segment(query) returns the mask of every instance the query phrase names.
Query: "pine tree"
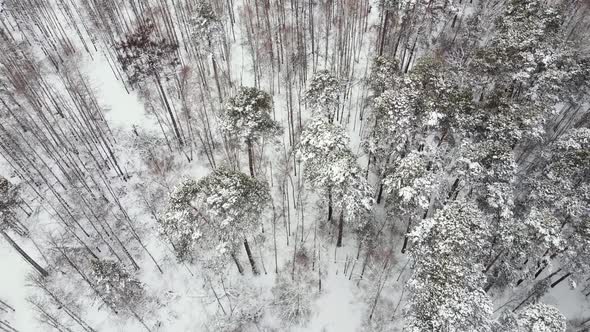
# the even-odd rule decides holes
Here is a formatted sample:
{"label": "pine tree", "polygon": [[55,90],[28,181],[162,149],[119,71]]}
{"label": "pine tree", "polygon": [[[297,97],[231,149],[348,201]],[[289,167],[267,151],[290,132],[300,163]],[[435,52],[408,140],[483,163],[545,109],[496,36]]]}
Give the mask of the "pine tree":
{"label": "pine tree", "polygon": [[308,109],[311,110],[312,115],[326,117],[331,122],[337,120],[337,116],[341,103],[343,88],[342,83],[330,72],[326,70],[322,70],[315,73],[305,93],[304,98]]}
{"label": "pine tree", "polygon": [[341,209],[340,214],[337,247],[342,245],[343,228],[345,220],[356,230],[362,228],[368,220],[373,203],[373,197],[372,189],[364,177],[355,157],[348,147],[349,139],[340,125],[328,122],[325,118],[317,118],[308,122],[300,136],[300,140],[296,148],[297,154],[302,161],[306,180],[313,188],[324,191],[328,199],[328,221],[332,220],[333,208]]}
{"label": "pine tree", "polygon": [[91,261],[89,277],[94,284],[98,293],[100,294],[102,299],[112,308],[117,311],[121,309],[126,310],[128,309],[133,310],[145,299],[145,293],[144,286],[133,276],[126,271],[118,262],[111,260],[104,260],[96,259]]}
{"label": "pine tree", "polygon": [[[214,250],[214,254],[221,257],[231,256],[237,264],[236,252],[239,245],[243,244],[246,251],[254,273],[259,274],[247,238],[256,234],[261,222],[262,213],[271,200],[268,183],[248,176],[242,173],[220,168],[198,181],[187,179],[180,183],[170,195],[169,204],[160,221],[161,232],[170,239],[180,260],[191,260],[197,247],[207,250]],[[242,272],[239,263],[237,268]]]}
{"label": "pine tree", "polygon": [[172,123],[173,129],[180,146],[184,145],[180,124],[172,109],[170,102],[163,86],[162,81],[176,74],[176,70],[180,63],[178,56],[178,45],[175,43],[162,38],[155,36],[156,27],[154,23],[149,20],[138,26],[136,30],[132,33],[127,35],[124,40],[116,44],[115,48],[118,50],[118,60],[126,74],[129,82],[133,86],[144,85],[147,79],[153,79],[157,86],[166,110]]}
{"label": "pine tree", "polygon": [[500,331],[529,332],[529,331],[548,332],[566,332],[566,319],[556,308],[542,303],[536,303],[528,306],[516,314],[508,315],[502,318]]}
{"label": "pine tree", "polygon": [[240,87],[237,94],[229,99],[221,115],[221,129],[228,135],[245,143],[248,155],[248,160],[250,175],[254,177],[254,144],[259,140],[263,138],[272,138],[281,134],[282,129],[279,123],[271,118],[272,104],[272,97],[267,93],[252,87]]}
{"label": "pine tree", "polygon": [[17,219],[17,215],[15,210],[20,202],[18,195],[18,188],[10,183],[6,178],[0,176],[0,223],[3,228],[9,228],[15,231],[21,235],[27,235],[27,230]]}
{"label": "pine tree", "polygon": [[424,220],[410,235],[413,244],[409,252],[415,264],[413,274],[408,284],[411,293],[407,309],[409,314],[406,327],[410,331],[434,331],[451,329],[455,331],[491,331],[492,317],[492,303],[483,290],[485,277],[482,273],[483,268],[480,262],[489,245],[490,231],[484,216],[473,203],[457,201],[447,205],[432,218]]}

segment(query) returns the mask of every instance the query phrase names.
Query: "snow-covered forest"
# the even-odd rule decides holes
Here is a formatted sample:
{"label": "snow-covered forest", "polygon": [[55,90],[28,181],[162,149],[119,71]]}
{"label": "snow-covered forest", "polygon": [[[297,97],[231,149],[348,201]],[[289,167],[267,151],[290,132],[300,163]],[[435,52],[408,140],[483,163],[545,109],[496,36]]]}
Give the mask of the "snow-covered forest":
{"label": "snow-covered forest", "polygon": [[0,332],[199,331],[268,331],[541,332],[590,331],[590,2],[586,0],[0,0]]}

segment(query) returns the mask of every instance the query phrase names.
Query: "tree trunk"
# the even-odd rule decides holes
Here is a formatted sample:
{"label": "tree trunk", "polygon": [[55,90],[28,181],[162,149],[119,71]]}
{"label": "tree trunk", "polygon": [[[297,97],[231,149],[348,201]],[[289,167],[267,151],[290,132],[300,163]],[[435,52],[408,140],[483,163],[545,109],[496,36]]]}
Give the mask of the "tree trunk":
{"label": "tree trunk", "polygon": [[251,251],[250,247],[247,240],[245,238],[244,240],[244,246],[250,263],[252,268],[252,272],[256,275],[260,274],[259,273],[255,263],[254,258]]}
{"label": "tree trunk", "polygon": [[173,113],[164,90],[160,81],[160,79],[158,75],[156,75],[156,82],[161,94],[162,94],[162,98],[172,123],[174,131],[180,146],[184,146],[184,142],[183,142],[181,133],[175,117]]}
{"label": "tree trunk", "polygon": [[233,254],[231,256],[239,272],[239,273],[243,275],[243,268],[240,263],[238,259],[235,254],[231,253]]}
{"label": "tree trunk", "polygon": [[390,15],[390,11],[386,9],[385,11],[385,15],[383,27],[382,28],[378,55],[380,56],[383,54],[384,46],[385,36],[387,32],[387,27],[389,20]]}
{"label": "tree trunk", "polygon": [[381,182],[377,198],[376,203],[379,204],[381,203],[382,197],[384,186],[383,182]]}
{"label": "tree trunk", "polygon": [[3,236],[18,253],[30,264],[44,277],[46,277],[49,275],[47,271],[43,268],[34,260],[19,246],[15,243],[5,231],[1,231],[1,232]]}
{"label": "tree trunk", "polygon": [[328,221],[331,225],[332,221],[333,210],[332,201],[332,192],[330,187],[328,190]]}
{"label": "tree trunk", "polygon": [[457,189],[458,187],[459,181],[460,183],[460,177],[456,178],[454,182],[448,195],[447,200],[450,200],[453,195]]}
{"label": "tree trunk", "polygon": [[338,232],[337,247],[342,247],[343,228],[344,222],[344,211],[342,211],[339,219]]}
{"label": "tree trunk", "polygon": [[569,273],[567,273],[560,278],[558,280],[551,284],[551,288],[554,288],[556,286],[571,275],[571,273],[567,272]]}
{"label": "tree trunk", "polygon": [[220,104],[223,104],[222,92],[221,87],[219,80],[219,78],[217,64],[213,55],[211,55],[212,64],[213,68],[216,85],[218,93],[218,97]]}
{"label": "tree trunk", "polygon": [[501,256],[504,252],[504,250],[503,250],[499,252],[494,258],[486,267],[486,269],[482,272],[487,273],[495,263]]}
{"label": "tree trunk", "polygon": [[410,230],[412,221],[409,217],[408,224],[404,237],[404,241],[403,244],[401,251],[402,254],[406,252],[409,238],[408,235],[408,234]]}
{"label": "tree trunk", "polygon": [[251,177],[254,177],[254,159],[252,143],[250,139],[248,139],[246,143],[247,143],[248,156],[249,168],[250,173]]}

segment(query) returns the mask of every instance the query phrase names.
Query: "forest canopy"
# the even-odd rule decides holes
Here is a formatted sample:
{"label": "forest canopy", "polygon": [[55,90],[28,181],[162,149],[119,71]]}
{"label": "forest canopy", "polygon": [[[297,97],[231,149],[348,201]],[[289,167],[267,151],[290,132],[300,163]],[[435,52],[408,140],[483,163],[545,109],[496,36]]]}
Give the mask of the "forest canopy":
{"label": "forest canopy", "polygon": [[350,331],[562,332],[590,330],[590,1],[579,0],[0,0],[0,253],[3,275],[0,279],[0,331]]}

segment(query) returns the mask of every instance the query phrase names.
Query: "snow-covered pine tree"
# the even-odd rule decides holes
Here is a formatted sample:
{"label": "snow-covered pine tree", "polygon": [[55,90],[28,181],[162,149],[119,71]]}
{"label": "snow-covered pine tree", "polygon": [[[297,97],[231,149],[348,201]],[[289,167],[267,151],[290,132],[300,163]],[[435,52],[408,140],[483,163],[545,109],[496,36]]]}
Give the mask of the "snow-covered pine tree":
{"label": "snow-covered pine tree", "polygon": [[492,321],[492,303],[484,291],[485,278],[481,261],[489,246],[490,231],[484,216],[474,203],[458,200],[447,205],[436,213],[434,217],[425,220],[409,235],[413,243],[410,253],[414,266],[412,277],[408,282],[410,296],[407,306],[407,329],[412,332],[452,330],[457,331],[491,331]]}
{"label": "snow-covered pine tree", "polygon": [[195,3],[194,13],[190,20],[190,26],[192,34],[191,37],[193,43],[198,47],[200,51],[207,52],[213,52],[210,48],[222,42],[224,33],[221,20],[216,14],[212,6],[208,1],[200,0]]}
{"label": "snow-covered pine tree", "polygon": [[[374,93],[379,96],[374,99],[372,110],[369,116],[369,123],[373,126],[371,132],[364,140],[363,145],[371,158],[372,168],[382,180],[394,169],[396,164],[412,150],[422,151],[425,146],[430,146],[430,154],[441,154],[446,147],[442,142],[452,145],[461,133],[458,124],[462,116],[472,108],[471,95],[466,89],[460,87],[455,81],[454,75],[447,70],[447,66],[439,60],[423,57],[410,72],[402,76],[392,74],[388,81],[384,81],[382,70],[392,72],[395,64],[381,60],[372,68],[378,72],[373,75],[375,79]],[[381,201],[382,186],[378,195],[378,202]],[[386,88],[379,94],[381,88]]]}
{"label": "snow-covered pine tree", "polygon": [[115,47],[118,52],[118,60],[127,74],[130,85],[143,84],[145,79],[154,78],[157,80],[164,79],[168,76],[175,73],[176,68],[180,63],[177,54],[178,45],[163,38],[156,37],[156,28],[155,23],[148,21],[143,24],[139,25],[136,30],[129,34],[122,40]]}
{"label": "snow-covered pine tree", "polygon": [[89,278],[94,284],[96,290],[107,305],[117,311],[121,310],[129,310],[134,312],[136,307],[145,299],[145,291],[142,283],[122,267],[121,264],[113,260],[97,259],[91,260]]}
{"label": "snow-covered pine tree", "polygon": [[282,128],[279,123],[271,118],[272,108],[272,97],[267,93],[254,87],[240,87],[236,95],[230,98],[223,109],[220,116],[221,124],[221,128],[225,134],[232,138],[243,141],[246,145],[250,175],[254,177],[254,144],[259,140],[263,138],[272,138],[282,133]]}
{"label": "snow-covered pine tree", "polygon": [[529,305],[516,314],[508,314],[501,318],[500,322],[500,326],[496,331],[503,332],[566,332],[566,319],[555,307],[540,303],[539,303]]}
{"label": "snow-covered pine tree", "polygon": [[194,4],[193,15],[189,20],[188,27],[190,31],[190,41],[198,55],[202,57],[210,56],[218,95],[220,103],[223,103],[224,93],[220,79],[220,69],[218,63],[218,57],[224,57],[225,38],[223,26],[221,18],[217,16],[212,5],[207,0],[199,0]]}
{"label": "snow-covered pine tree", "polygon": [[343,85],[337,77],[328,70],[322,70],[315,73],[306,91],[305,92],[304,99],[308,108],[313,116],[319,116],[326,117],[329,122],[334,122],[337,118],[338,113],[341,102],[343,89]]}
{"label": "snow-covered pine tree", "polygon": [[546,251],[543,258],[542,267],[546,266],[550,259],[559,259],[566,273],[581,283],[586,282],[590,269],[589,259],[590,255],[589,239],[590,229],[588,222],[588,214],[590,210],[590,128],[574,128],[566,133],[553,143],[549,144],[542,154],[542,159],[537,168],[533,170],[535,176],[528,179],[528,187],[530,191],[526,198],[525,202],[535,208],[547,210],[553,218],[558,218],[559,232],[565,241],[564,248],[554,248]]}
{"label": "snow-covered pine tree", "polygon": [[265,181],[254,178],[242,173],[223,168],[219,168],[209,175],[197,180],[187,179],[181,182],[170,195],[168,205],[160,222],[160,230],[173,244],[179,260],[190,260],[196,255],[195,251],[199,248],[210,251],[214,249],[214,255],[221,258],[231,256],[241,273],[242,269],[236,257],[238,247],[243,244],[254,273],[259,274],[247,238],[256,234],[259,228],[263,211],[271,201],[269,186]]}
{"label": "snow-covered pine tree", "polygon": [[15,211],[17,208],[20,200],[18,196],[18,188],[12,184],[5,178],[0,176],[0,227],[5,228],[10,228],[20,235],[25,235],[29,232],[24,225],[18,221],[17,216]]}
{"label": "snow-covered pine tree", "polygon": [[401,84],[400,80],[402,76],[399,72],[399,62],[395,59],[391,59],[384,56],[378,56],[373,59],[371,67],[371,72],[368,81],[374,97],[378,97],[382,93],[387,90],[395,89],[397,87]]}
{"label": "snow-covered pine tree", "polygon": [[396,163],[392,165],[393,170],[382,182],[383,190],[387,195],[385,205],[387,213],[391,219],[403,221],[407,220],[406,233],[401,251],[405,253],[408,243],[407,233],[409,233],[414,225],[427,217],[431,208],[431,204],[434,208],[441,203],[434,205],[441,197],[442,184],[447,182],[441,180],[445,173],[441,172],[440,167],[440,158],[427,149],[420,151],[411,151]]}
{"label": "snow-covered pine tree", "polygon": [[349,138],[345,133],[343,127],[338,124],[329,122],[326,118],[319,117],[309,121],[300,135],[300,140],[296,148],[297,155],[303,163],[304,175],[306,180],[309,185],[326,193],[328,204],[328,221],[332,221],[333,208],[340,209],[339,229],[337,246],[341,246],[342,242],[343,229],[345,221],[356,230],[362,228],[367,221],[373,204],[373,190],[365,178],[361,169],[358,165],[356,158],[348,146]]}
{"label": "snow-covered pine tree", "polygon": [[566,38],[562,23],[566,14],[563,7],[540,0],[510,0],[496,22],[496,33],[492,35],[489,43],[477,51],[473,65],[477,74],[487,77],[478,77],[478,81],[491,81],[498,90],[507,89],[513,98],[536,104],[545,103],[551,106],[560,101],[575,101],[588,86],[587,79],[590,73],[589,57],[571,42],[563,43]]}

